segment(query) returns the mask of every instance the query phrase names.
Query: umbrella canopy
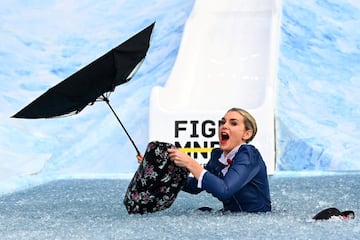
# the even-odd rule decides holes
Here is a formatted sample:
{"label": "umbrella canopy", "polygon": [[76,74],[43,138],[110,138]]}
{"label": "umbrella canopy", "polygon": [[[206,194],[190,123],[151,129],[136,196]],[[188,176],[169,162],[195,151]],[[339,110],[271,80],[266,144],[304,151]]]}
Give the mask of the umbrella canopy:
{"label": "umbrella canopy", "polygon": [[44,118],[49,118],[76,114],[83,110],[87,105],[92,104],[96,101],[105,101],[111,109],[133,144],[138,154],[140,153],[131,138],[109,103],[108,95],[114,91],[116,86],[120,85],[129,81],[132,77],[144,59],[148,50],[152,31],[155,23],[153,23],[135,35],[67,78],[47,91],[17,113],[11,117],[18,118],[25,118],[29,119]]}

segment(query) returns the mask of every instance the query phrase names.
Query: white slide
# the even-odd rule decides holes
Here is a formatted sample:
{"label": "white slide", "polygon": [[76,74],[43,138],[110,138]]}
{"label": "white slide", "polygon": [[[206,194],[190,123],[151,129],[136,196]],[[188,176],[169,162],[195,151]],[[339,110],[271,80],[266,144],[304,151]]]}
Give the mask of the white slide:
{"label": "white slide", "polygon": [[213,147],[218,147],[218,121],[229,108],[236,107],[244,108],[254,116],[258,125],[258,133],[252,143],[259,149],[266,163],[269,175],[275,172],[275,136],[274,107],[275,103],[274,94],[277,71],[281,10],[281,0],[196,0],[191,14],[186,23],[181,43],[176,61],[169,78],[164,87],[156,87],[152,89],[150,101],[149,132],[150,141],[156,140],[173,143],[189,153],[201,163],[206,163],[210,157],[209,152]]}

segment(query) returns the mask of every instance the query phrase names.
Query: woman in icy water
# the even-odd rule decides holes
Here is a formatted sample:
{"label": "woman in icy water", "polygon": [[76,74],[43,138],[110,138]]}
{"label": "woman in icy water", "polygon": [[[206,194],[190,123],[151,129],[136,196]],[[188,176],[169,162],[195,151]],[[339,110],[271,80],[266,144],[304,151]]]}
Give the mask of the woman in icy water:
{"label": "woman in icy water", "polygon": [[[204,168],[197,161],[193,159],[187,154],[176,148],[167,149],[170,159],[177,165],[188,169],[192,173],[193,177],[189,177],[186,186],[181,190],[193,194],[197,194],[204,190],[211,194],[223,203],[223,211],[240,212],[264,212],[271,211],[271,205],[268,180],[266,167],[261,155],[257,149],[252,145],[248,144],[254,137],[257,132],[257,125],[255,119],[245,110],[238,108],[230,108],[220,121],[219,132],[219,138],[220,148],[213,149],[210,159]],[[199,210],[211,210],[210,208],[204,207]],[[139,156],[137,161],[141,162],[143,156]]]}

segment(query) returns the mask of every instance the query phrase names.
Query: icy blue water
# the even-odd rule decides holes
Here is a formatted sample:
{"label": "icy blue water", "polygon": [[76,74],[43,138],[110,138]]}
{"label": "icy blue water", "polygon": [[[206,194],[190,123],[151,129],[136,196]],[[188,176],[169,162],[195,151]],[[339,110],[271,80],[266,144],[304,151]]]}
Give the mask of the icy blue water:
{"label": "icy blue water", "polygon": [[[151,23],[156,21],[152,44],[145,62],[133,80],[120,88],[110,97],[110,101],[140,149],[144,149],[148,141],[148,118],[149,96],[151,88],[165,83],[175,60],[185,22],[192,8],[193,1],[166,0],[132,1],[127,0],[117,1],[34,1],[2,1],[0,12],[0,108],[0,193],[10,192],[60,178],[84,177],[93,178],[103,177],[118,178],[134,172],[138,164],[134,160],[135,153],[124,133],[106,106],[100,102],[86,109],[78,116],[51,120],[23,120],[8,118],[47,89]],[[299,2],[284,0],[281,33],[279,68],[276,92],[277,150],[277,171],[296,170],[337,171],[360,170],[359,152],[360,138],[360,113],[359,109],[360,75],[360,47],[358,27],[360,23],[360,2],[355,0],[333,0],[323,1],[307,0]]]}
{"label": "icy blue water", "polygon": [[128,215],[122,201],[129,180],[64,180],[56,181],[27,190],[0,197],[0,238],[4,240],[13,239],[34,239],[38,240],[47,239],[157,239],[284,239],[357,239],[360,233],[359,217],[352,220],[332,220],[315,222],[312,218],[317,212],[328,207],[336,207],[342,210],[351,209],[359,214],[360,206],[358,199],[360,190],[357,186],[360,179],[360,174],[345,175],[301,177],[279,175],[270,177],[271,196],[273,205],[273,212],[265,214],[235,214],[203,213],[196,210],[198,207],[209,206],[217,209],[221,208],[219,202],[206,193],[196,197],[181,191],[171,208],[158,213],[143,215]]}

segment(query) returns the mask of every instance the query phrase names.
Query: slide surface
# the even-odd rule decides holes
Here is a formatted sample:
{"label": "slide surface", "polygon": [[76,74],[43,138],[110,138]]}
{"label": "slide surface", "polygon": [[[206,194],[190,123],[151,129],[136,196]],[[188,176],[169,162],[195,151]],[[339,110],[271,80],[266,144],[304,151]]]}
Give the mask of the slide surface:
{"label": "slide surface", "polygon": [[150,102],[150,140],[158,140],[172,142],[190,153],[201,162],[206,162],[209,156],[208,152],[214,147],[218,146],[217,135],[218,121],[230,107],[244,108],[254,115],[258,124],[259,131],[253,142],[260,150],[266,163],[270,174],[275,171],[274,86],[276,79],[278,47],[279,43],[278,37],[280,29],[281,1],[258,0],[254,1],[230,0],[220,2],[213,0],[197,0],[190,16],[186,23],[180,48],[176,61],[169,78],[164,87],[153,87]]}

